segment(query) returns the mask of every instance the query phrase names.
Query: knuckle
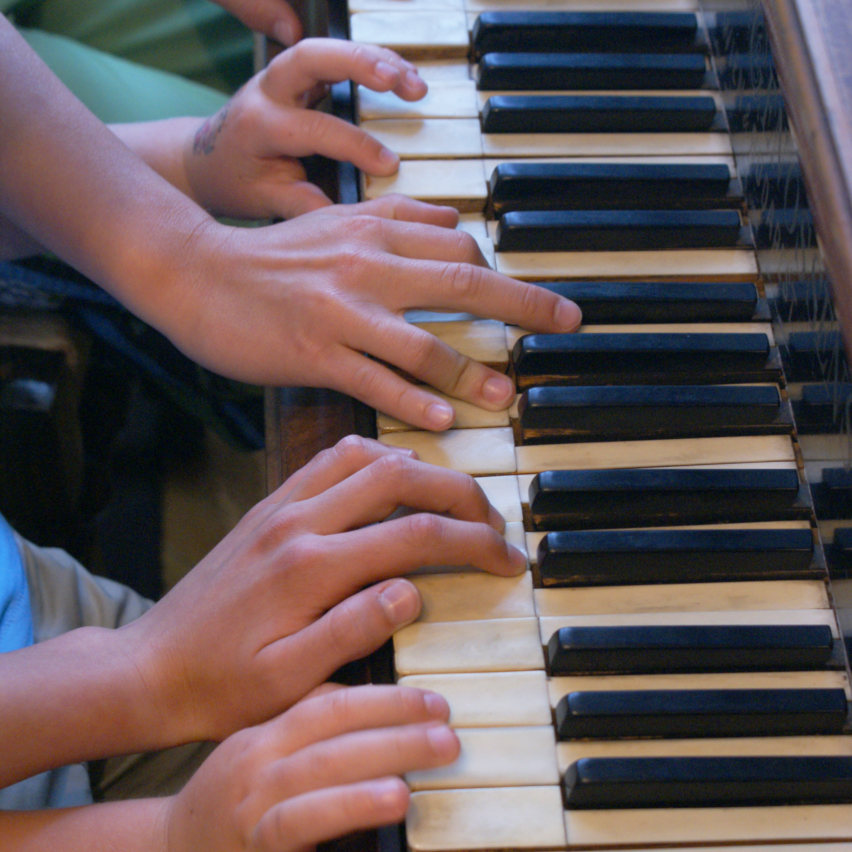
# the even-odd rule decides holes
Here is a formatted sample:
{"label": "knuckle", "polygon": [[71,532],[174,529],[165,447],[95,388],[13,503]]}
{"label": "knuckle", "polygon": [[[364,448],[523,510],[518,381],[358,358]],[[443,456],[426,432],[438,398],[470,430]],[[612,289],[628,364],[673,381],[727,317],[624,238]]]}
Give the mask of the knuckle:
{"label": "knuckle", "polygon": [[377,398],[382,382],[381,372],[373,362],[368,359],[364,359],[355,366],[352,371],[350,385],[351,389],[350,394],[368,402]]}
{"label": "knuckle", "polygon": [[253,830],[250,844],[246,844],[246,848],[263,852],[270,852],[283,848],[286,842],[288,848],[298,848],[301,844],[301,828],[300,821],[289,819],[290,810],[285,803],[281,803],[266,812]]}
{"label": "knuckle", "polygon": [[480,486],[472,476],[459,472],[455,472],[454,493],[457,498],[457,502],[466,505],[472,506],[479,512],[487,513],[488,502],[484,492]]}
{"label": "knuckle", "polygon": [[328,625],[330,642],[345,655],[347,659],[354,659],[362,656],[373,649],[372,633],[372,621],[365,617],[365,613],[362,607],[356,604],[353,598],[347,598],[330,611]]}
{"label": "knuckle", "polygon": [[434,364],[436,358],[439,353],[440,346],[438,340],[428,331],[411,327],[408,336],[406,350],[410,370],[420,372],[429,366]]}
{"label": "knuckle", "polygon": [[477,300],[482,293],[483,285],[482,269],[469,263],[445,264],[442,277],[444,285],[454,297],[461,301],[467,302]]}
{"label": "knuckle", "polygon": [[414,474],[414,467],[410,458],[400,453],[393,453],[382,457],[373,462],[373,468],[371,472],[375,479],[391,489],[396,490],[410,481]]}
{"label": "knuckle", "polygon": [[257,534],[257,540],[261,550],[267,552],[277,550],[285,540],[291,536],[297,524],[297,520],[294,516],[296,513],[288,506],[280,508],[266,516],[263,520]]}
{"label": "knuckle", "polygon": [[356,64],[371,62],[373,57],[371,55],[372,51],[369,45],[355,42],[352,42],[352,48],[351,57]]}
{"label": "knuckle", "polygon": [[324,451],[322,455],[327,455],[333,459],[338,460],[360,469],[372,461],[375,454],[375,444],[367,438],[352,434],[343,438],[333,447]]}
{"label": "knuckle", "polygon": [[444,532],[444,520],[438,516],[430,513],[419,513],[408,516],[404,519],[407,526],[407,531],[411,541],[421,547],[432,545],[443,538]]}

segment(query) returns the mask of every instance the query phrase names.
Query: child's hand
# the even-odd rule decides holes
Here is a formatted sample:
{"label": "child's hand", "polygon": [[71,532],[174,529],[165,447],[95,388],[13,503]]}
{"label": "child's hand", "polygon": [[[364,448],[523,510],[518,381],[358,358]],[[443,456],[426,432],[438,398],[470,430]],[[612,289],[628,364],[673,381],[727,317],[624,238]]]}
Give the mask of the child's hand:
{"label": "child's hand", "polygon": [[[496,574],[511,575],[524,569],[524,557],[502,538],[503,521],[470,476],[417,462],[408,452],[391,450],[367,439],[349,438],[321,454],[246,515],[234,530],[149,612],[120,631],[117,637],[150,696],[149,710],[167,727],[163,732],[165,742],[224,738],[238,729],[273,717],[330,677],[341,665],[376,650],[401,626],[417,618],[421,601],[412,583],[396,578],[424,564],[470,564]],[[412,507],[416,513],[384,520],[400,506]]]}
{"label": "child's hand", "polygon": [[371,175],[392,175],[398,167],[398,157],[358,127],[310,107],[327,92],[327,84],[350,79],[375,91],[390,91],[407,100],[417,100],[426,94],[426,86],[412,65],[388,49],[333,39],[311,39],[300,42],[274,58],[267,68],[249,81],[217,114],[205,120],[184,149],[184,165],[192,197],[214,214],[248,218],[292,217],[331,203],[320,189],[306,181],[304,169],[297,158],[316,154],[351,163]]}
{"label": "child's hand", "polygon": [[459,746],[456,736],[445,724],[449,714],[446,702],[436,694],[397,687],[369,686],[337,690],[304,700],[283,715],[257,727],[239,731],[219,746],[167,807],[167,849],[171,852],[282,852],[304,850],[347,833],[401,821],[408,805],[408,789],[399,776],[406,772],[448,764],[458,756]]}

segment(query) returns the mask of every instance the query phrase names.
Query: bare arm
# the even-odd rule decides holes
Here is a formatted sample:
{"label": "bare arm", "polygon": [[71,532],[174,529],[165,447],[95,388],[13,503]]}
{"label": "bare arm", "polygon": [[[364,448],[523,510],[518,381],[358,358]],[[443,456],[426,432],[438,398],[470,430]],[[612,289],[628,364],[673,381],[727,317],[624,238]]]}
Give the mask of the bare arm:
{"label": "bare arm", "polygon": [[533,285],[521,283],[489,270],[472,237],[454,230],[457,212],[392,196],[349,207],[327,206],[277,225],[245,230],[220,224],[141,161],[61,86],[4,19],[0,24],[0,213],[21,231],[92,278],[199,363],[225,375],[257,384],[311,385],[335,388],[421,428],[446,429],[455,416],[450,405],[384,366],[390,364],[428,385],[491,410],[508,407],[515,395],[510,379],[464,356],[404,320],[404,312],[413,307],[488,315],[538,332],[575,330],[581,319],[576,305]]}
{"label": "bare arm", "polygon": [[0,813],[0,851],[37,852],[59,848],[65,852],[204,852],[298,852],[349,832],[401,821],[408,806],[408,790],[399,776],[406,772],[444,765],[458,757],[459,741],[446,724],[449,712],[446,702],[435,694],[396,687],[364,687],[349,689],[329,689],[298,704],[291,711],[260,726],[243,730],[226,740],[208,758],[180,793],[170,798],[134,800],[65,810]]}

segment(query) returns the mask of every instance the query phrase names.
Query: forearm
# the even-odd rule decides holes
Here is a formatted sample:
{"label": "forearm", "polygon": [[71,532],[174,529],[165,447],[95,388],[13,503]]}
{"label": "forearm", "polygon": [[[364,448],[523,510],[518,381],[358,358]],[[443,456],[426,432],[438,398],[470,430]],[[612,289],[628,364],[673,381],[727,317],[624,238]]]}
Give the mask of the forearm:
{"label": "forearm", "polygon": [[185,149],[203,121],[198,118],[175,118],[156,121],[110,125],[110,130],[126,145],[149,166],[172,185],[194,200],[184,164]]}
{"label": "forearm", "polygon": [[48,811],[0,812],[0,852],[43,852],[48,849],[64,852],[113,852],[119,848],[123,852],[165,852],[168,848],[165,817],[170,799],[140,799],[69,809],[60,809]]}
{"label": "forearm", "polygon": [[179,712],[173,717],[158,685],[152,681],[126,632],[85,627],[28,648],[0,655],[0,787],[51,768],[86,760],[166,747],[186,740],[176,729]]}
{"label": "forearm", "polygon": [[0,261],[7,261],[31,256],[42,252],[43,248],[40,244],[6,218],[0,213]]}
{"label": "forearm", "polygon": [[162,329],[181,310],[184,295],[181,291],[193,278],[186,270],[195,233],[216,225],[205,212],[151,170],[75,99],[32,52],[4,18],[0,21],[0,211],[17,227],[113,293],[132,310]]}

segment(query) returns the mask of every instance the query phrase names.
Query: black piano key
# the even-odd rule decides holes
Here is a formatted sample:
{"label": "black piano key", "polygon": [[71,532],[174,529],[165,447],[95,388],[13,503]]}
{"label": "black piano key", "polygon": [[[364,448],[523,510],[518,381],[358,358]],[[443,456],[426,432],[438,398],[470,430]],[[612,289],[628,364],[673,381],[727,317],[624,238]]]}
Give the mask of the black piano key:
{"label": "black piano key", "polygon": [[776,295],[771,300],[771,306],[775,315],[783,322],[813,322],[833,320],[835,316],[828,280],[818,278],[813,280],[804,279],[781,282],[778,286]]}
{"label": "black piano key", "polygon": [[807,197],[801,167],[797,160],[760,160],[750,164],[742,178],[742,182],[749,206],[758,209],[770,207],[782,208],[807,206]]}
{"label": "black piano key", "polygon": [[817,516],[822,520],[835,519],[842,519],[852,517],[852,470],[840,467],[822,469],[820,481],[811,482],[811,491]]}
{"label": "black piano key", "polygon": [[716,101],[709,96],[567,95],[496,95],[488,98],[482,112],[481,120],[483,133],[545,133],[694,132],[711,130],[717,114]]}
{"label": "black piano key", "polygon": [[515,376],[520,390],[536,385],[555,383],[577,385],[604,384],[712,384],[738,380],[743,381],[760,380],[773,374],[772,358],[773,350],[765,333],[636,333],[546,334],[525,335],[514,344],[511,359]]}
{"label": "black piano key", "polygon": [[480,14],[474,24],[472,36],[473,52],[476,58],[490,52],[511,52],[521,47],[524,52],[617,52],[661,53],[706,51],[707,47],[698,32],[696,15],[689,13],[602,12],[487,12]]}
{"label": "black piano key", "polygon": [[585,586],[824,578],[824,568],[813,559],[813,535],[810,529],[652,529],[550,531],[540,541],[537,552],[537,574],[543,587]]}
{"label": "black piano key", "polygon": [[835,803],[852,802],[852,757],[843,756],[801,757],[751,757],[599,758],[584,758],[569,766],[562,783],[566,808],[586,809],[684,807],[709,807]]}
{"label": "black piano key", "polygon": [[602,162],[598,163],[510,163],[498,165],[490,177],[490,201],[496,215],[514,211],[629,209],[685,209],[737,207],[743,202],[736,185],[732,188],[730,169],[724,164],[647,164]]}
{"label": "black piano key", "polygon": [[747,282],[737,283],[661,282],[585,281],[559,281],[555,282],[537,282],[542,286],[576,302],[582,308],[584,325],[597,324],[691,322],[711,321],[718,322],[748,321],[754,319],[758,308],[758,292],[754,284]]}
{"label": "black piano key", "polygon": [[486,53],[480,60],[477,71],[477,85],[480,90],[508,91],[513,90],[543,91],[548,90],[664,90],[700,89],[706,82],[707,68],[705,54],[569,53],[506,53]]}
{"label": "black piano key", "polygon": [[768,51],[768,41],[761,10],[757,8],[750,8],[744,11],[719,11],[707,19],[709,35],[715,51],[720,55],[727,55],[733,52],[746,52],[753,51],[757,53]]}
{"label": "black piano key", "polygon": [[800,483],[797,471],[790,469],[635,468],[631,469],[545,471],[535,475],[530,487],[529,504],[533,527],[538,530],[589,529],[797,519],[809,517],[810,508],[800,496]]}
{"label": "black piano key", "polygon": [[741,234],[740,213],[735,210],[551,210],[507,212],[497,222],[496,249],[500,252],[616,251],[700,248],[734,246],[739,242]]}
{"label": "black piano key", "polygon": [[831,660],[834,644],[830,628],[823,624],[760,624],[752,625],[699,625],[562,627],[553,634],[547,645],[547,663],[551,676],[586,674],[751,671],[822,669]]}
{"label": "black piano key", "polygon": [[789,126],[783,98],[780,94],[755,94],[751,95],[738,95],[731,103],[727,104],[725,109],[728,125],[731,131],[736,133],[751,132],[767,133],[788,130]]}
{"label": "black piano key", "polygon": [[800,399],[792,401],[797,430],[801,434],[826,434],[843,432],[849,417],[848,407],[852,401],[852,383],[845,382],[808,384],[802,386]]}
{"label": "black piano key", "polygon": [[792,432],[792,418],[789,405],[783,407],[779,389],[773,385],[594,385],[562,387],[558,386],[535,387],[524,391],[519,401],[519,432],[522,443],[612,441],[723,435],[783,434]]}
{"label": "black piano key", "polygon": [[757,222],[752,224],[756,247],[761,248],[814,248],[817,244],[812,214],[809,209],[787,208],[772,208],[761,211]]}
{"label": "black piano key", "polygon": [[784,351],[785,372],[790,381],[812,381],[817,380],[844,381],[848,375],[841,335],[837,330],[790,332]]}
{"label": "black piano key", "polygon": [[809,689],[755,689],[580,691],[563,696],[555,708],[556,731],[559,739],[595,738],[600,739],[659,737],[666,738],[685,738],[838,734],[842,732],[848,713],[846,694],[842,688],[813,688]]}
{"label": "black piano key", "polygon": [[750,52],[733,53],[717,60],[717,71],[720,88],[727,91],[774,90],[779,89],[779,79],[773,58],[768,51],[762,53]]}
{"label": "black piano key", "polygon": [[[852,527],[839,527],[835,529],[833,540],[826,549],[826,553],[831,569],[832,576],[841,579],[849,579],[852,575]],[[847,655],[852,651],[848,646]],[[847,638],[847,646],[851,640]]]}

